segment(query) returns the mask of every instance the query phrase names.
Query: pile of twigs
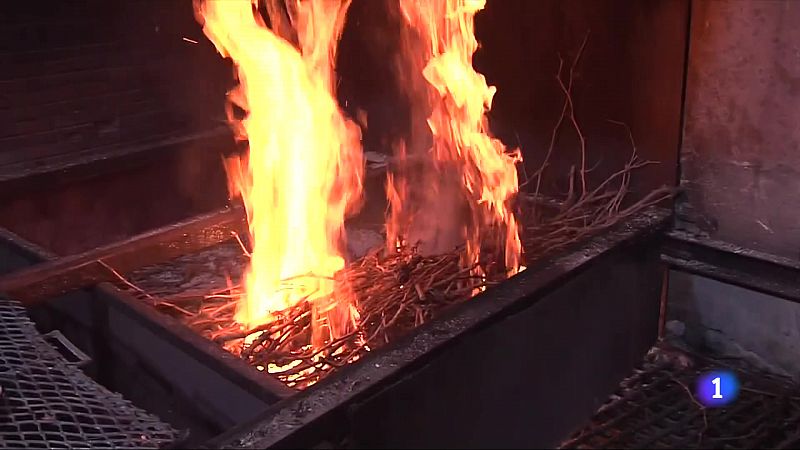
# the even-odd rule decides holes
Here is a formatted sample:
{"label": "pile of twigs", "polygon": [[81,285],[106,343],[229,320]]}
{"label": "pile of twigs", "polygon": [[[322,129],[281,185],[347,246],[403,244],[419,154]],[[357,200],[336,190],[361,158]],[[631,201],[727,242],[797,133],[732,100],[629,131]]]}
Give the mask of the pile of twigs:
{"label": "pile of twigs", "polygon": [[240,340],[247,332],[216,338],[219,340],[237,339],[239,353],[252,364],[258,366],[294,364],[284,368],[276,368],[272,371],[290,386],[303,387],[316,381],[332,369],[358,359],[365,352],[389,342],[392,338],[429,320],[447,306],[467,298],[476,290],[491,283],[481,277],[474,276],[469,268],[463,268],[459,261],[459,253],[427,257],[420,256],[413,247],[392,252],[377,249],[338,274],[337,278],[346,283],[355,295],[360,318],[358,328],[347,335],[333,340],[322,348],[313,350],[306,345],[311,325],[311,306],[306,302],[291,309],[287,314],[271,324],[251,343],[246,345]]}
{"label": "pile of twigs", "polygon": [[195,331],[240,356],[254,366],[273,373],[290,387],[303,388],[317,381],[333,369],[358,359],[366,352],[386,344],[399,335],[431,319],[448,306],[466,300],[479,290],[499,281],[476,275],[475,267],[463,267],[460,248],[444,255],[422,256],[412,247],[404,247],[391,252],[383,248],[375,249],[336,275],[338,283],[347,283],[349,291],[355,294],[360,325],[350,333],[329,342],[321,348],[311,348],[308,344],[312,326],[312,305],[307,300],[276,314],[274,320],[262,326],[247,330],[242,329],[235,319],[236,303],[241,294],[238,284],[204,295],[193,293],[177,293],[161,295],[146,292],[119,274],[121,284],[154,307],[177,318]]}
{"label": "pile of twigs", "polygon": [[[186,293],[161,296],[146,292],[119,276],[122,283],[158,308],[175,316],[195,331],[219,344],[261,370],[268,370],[289,386],[300,389],[313,384],[335,368],[359,359],[364,353],[387,343],[397,336],[433,318],[448,306],[464,301],[489,285],[502,281],[503,275],[486,267],[464,267],[461,248],[439,256],[421,256],[412,245],[391,251],[379,247],[338,273],[336,281],[345,283],[356,298],[356,306],[360,318],[358,327],[344,336],[331,340],[320,349],[309,346],[313,312],[311,302],[305,301],[277,314],[271,323],[244,331],[235,319],[236,304],[242,293],[238,285],[209,293]],[[585,45],[585,39],[571,67],[566,83],[561,76],[563,61],[559,70],[558,81],[565,98],[561,115],[553,131],[548,151],[540,169],[523,183],[523,188],[535,180],[535,190],[518,198],[524,255],[527,264],[616,224],[646,207],[657,203],[672,195],[672,189],[657,189],[632,205],[624,205],[633,172],[655,162],[639,160],[631,133],[628,129],[632,150],[631,157],[623,168],[592,189],[587,187],[586,143],[575,116],[571,97],[573,72]],[[542,178],[563,124],[570,122],[580,139],[580,168],[570,170],[568,194],[545,209],[539,194]],[[250,256],[243,243],[239,241],[245,255]]]}
{"label": "pile of twigs", "polygon": [[[675,188],[663,187],[652,191],[631,205],[623,207],[623,201],[627,195],[632,172],[653,162],[638,160],[635,149],[625,168],[614,174],[596,188],[586,191],[582,191],[575,197],[570,189],[570,194],[565,201],[544,203],[537,195],[522,195],[520,208],[522,217],[520,221],[523,225],[522,238],[526,261],[532,261],[612,227],[624,219],[629,217],[649,206],[657,204],[674,195]],[[574,177],[570,177],[570,185],[574,188]]]}

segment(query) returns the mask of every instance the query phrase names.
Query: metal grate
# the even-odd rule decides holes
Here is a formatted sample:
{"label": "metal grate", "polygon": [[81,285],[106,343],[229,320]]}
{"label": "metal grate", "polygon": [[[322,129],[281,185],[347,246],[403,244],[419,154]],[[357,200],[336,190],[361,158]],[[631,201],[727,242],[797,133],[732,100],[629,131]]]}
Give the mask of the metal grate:
{"label": "metal grate", "polygon": [[158,448],[174,441],[179,437],[179,432],[157,418],[137,408],[117,394],[102,387],[64,359],[37,331],[27,317],[24,309],[15,302],[0,298],[0,411],[0,448]]}
{"label": "metal grate", "polygon": [[[800,388],[789,380],[755,371],[734,360],[720,360],[694,355],[690,356],[677,350],[655,348],[647,357],[642,367],[622,382],[617,391],[598,411],[587,425],[562,444],[560,448],[714,448],[737,449],[760,448],[795,448],[800,446]],[[741,383],[740,395],[735,402],[724,408],[702,408],[694,396],[693,389],[699,374],[712,369],[734,370]]]}

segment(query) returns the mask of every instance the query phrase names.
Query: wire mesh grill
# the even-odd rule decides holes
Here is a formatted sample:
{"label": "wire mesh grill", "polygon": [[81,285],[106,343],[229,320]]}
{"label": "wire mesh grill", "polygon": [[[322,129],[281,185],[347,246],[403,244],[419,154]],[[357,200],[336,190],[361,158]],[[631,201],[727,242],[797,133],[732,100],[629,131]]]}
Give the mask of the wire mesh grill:
{"label": "wire mesh grill", "polygon": [[117,394],[105,389],[66,361],[37,331],[21,306],[14,302],[0,298],[0,421],[0,448],[158,448],[174,441],[179,437],[179,433],[156,417],[137,408]]}
{"label": "wire mesh grill", "polygon": [[[668,350],[654,349],[641,367],[621,383],[617,391],[598,411],[587,425],[561,444],[561,448],[712,448],[735,449],[764,448],[797,448],[800,444],[800,388],[789,380],[755,371],[736,361],[717,360],[699,356],[691,356],[673,349]],[[734,370],[741,383],[739,397],[725,408],[704,408],[694,396],[694,387],[699,375],[711,369]]]}

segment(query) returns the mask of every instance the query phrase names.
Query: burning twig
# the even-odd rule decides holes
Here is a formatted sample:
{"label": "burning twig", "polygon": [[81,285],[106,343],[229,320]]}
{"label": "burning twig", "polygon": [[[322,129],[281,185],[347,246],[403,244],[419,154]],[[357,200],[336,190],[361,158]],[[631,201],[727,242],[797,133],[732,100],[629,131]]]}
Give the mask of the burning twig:
{"label": "burning twig", "polygon": [[247,258],[251,258],[252,257],[251,253],[244,244],[238,233],[234,231],[231,231],[232,236],[235,238],[241,249],[243,253]]}
{"label": "burning twig", "polygon": [[[464,267],[461,260],[462,249],[438,256],[421,256],[414,247],[405,246],[394,252],[386,252],[383,244],[337,274],[336,279],[347,282],[356,296],[360,323],[356,330],[317,349],[305,344],[311,328],[311,301],[303,301],[287,310],[276,313],[273,321],[250,330],[243,330],[235,319],[236,303],[241,296],[240,287],[236,285],[201,296],[194,292],[169,296],[155,303],[152,296],[117,274],[124,285],[159,306],[180,298],[182,314],[178,318],[198,333],[216,342],[254,366],[270,372],[289,386],[301,389],[314,383],[338,367],[359,359],[367,352],[386,344],[398,336],[434,318],[449,306],[465,301],[480,289],[502,281],[502,276],[479,277],[474,275],[475,266]],[[651,163],[637,159],[635,147],[626,166],[592,190],[580,190],[551,217],[529,222],[524,228],[523,240],[528,262],[610,227],[647,206],[658,202],[672,194],[668,189],[656,190],[630,206],[622,208],[622,201],[628,191],[632,172]],[[533,209],[537,204],[534,198],[526,198]],[[614,183],[620,183],[616,189],[609,189]]]}

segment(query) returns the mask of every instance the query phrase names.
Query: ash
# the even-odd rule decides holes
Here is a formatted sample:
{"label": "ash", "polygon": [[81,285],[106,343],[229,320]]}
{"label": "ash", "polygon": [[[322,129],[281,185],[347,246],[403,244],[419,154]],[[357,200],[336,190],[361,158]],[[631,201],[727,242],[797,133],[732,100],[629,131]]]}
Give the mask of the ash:
{"label": "ash", "polygon": [[[134,271],[126,275],[126,279],[150,295],[168,297],[189,292],[196,292],[199,296],[228,288],[230,284],[239,284],[249,261],[240,244],[234,239],[197,252],[179,257],[165,263],[148,266]],[[348,229],[347,260],[354,261],[364,256],[371,250],[384,244],[384,238],[381,233],[371,229],[361,228]]]}
{"label": "ash", "polygon": [[234,284],[239,282],[249,261],[237,241],[231,240],[192,254],[182,256],[165,263],[148,266],[128,274],[126,278],[142,290],[154,296],[163,296],[167,297],[188,292],[195,292],[199,295],[204,295],[210,292],[227,288],[229,279]]}

